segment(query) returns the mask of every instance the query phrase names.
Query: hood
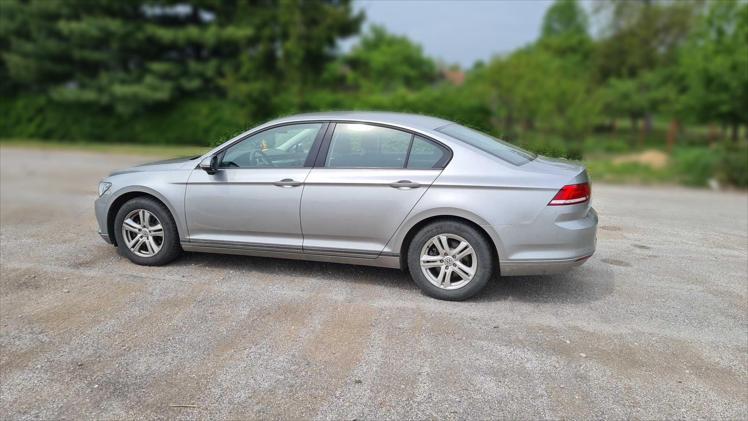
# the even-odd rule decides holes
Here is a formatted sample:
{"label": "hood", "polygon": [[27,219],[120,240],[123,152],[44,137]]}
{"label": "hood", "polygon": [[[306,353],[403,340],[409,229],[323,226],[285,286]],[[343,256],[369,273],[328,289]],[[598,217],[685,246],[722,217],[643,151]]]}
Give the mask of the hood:
{"label": "hood", "polygon": [[196,161],[198,157],[184,157],[158,161],[147,163],[116,171],[109,175],[116,175],[128,173],[154,171],[166,171],[179,170],[192,166],[186,164],[194,161],[197,166]]}

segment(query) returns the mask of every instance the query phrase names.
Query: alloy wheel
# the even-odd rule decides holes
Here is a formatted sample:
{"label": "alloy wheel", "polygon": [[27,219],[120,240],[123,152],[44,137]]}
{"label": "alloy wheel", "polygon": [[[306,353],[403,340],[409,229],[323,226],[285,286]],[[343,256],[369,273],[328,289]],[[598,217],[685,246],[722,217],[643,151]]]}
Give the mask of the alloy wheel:
{"label": "alloy wheel", "polygon": [[164,231],[160,221],[152,212],[144,209],[135,209],[127,214],[122,225],[122,235],[128,249],[136,255],[142,257],[152,257],[160,251],[164,242]]}
{"label": "alloy wheel", "polygon": [[440,288],[449,290],[461,288],[469,283],[475,275],[477,268],[477,256],[473,247],[462,237],[452,234],[440,234],[433,237],[426,242],[421,250],[420,259],[421,270],[427,279],[434,285]]}

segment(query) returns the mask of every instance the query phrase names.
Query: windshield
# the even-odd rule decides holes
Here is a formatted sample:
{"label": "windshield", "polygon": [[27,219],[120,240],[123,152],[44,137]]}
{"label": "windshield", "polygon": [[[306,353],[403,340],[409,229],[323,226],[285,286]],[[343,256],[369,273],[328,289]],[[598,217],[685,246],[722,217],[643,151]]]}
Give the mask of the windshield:
{"label": "windshield", "polygon": [[456,124],[451,124],[435,129],[438,131],[459,140],[469,144],[508,162],[518,166],[535,159],[536,155],[509,143],[472,129]]}

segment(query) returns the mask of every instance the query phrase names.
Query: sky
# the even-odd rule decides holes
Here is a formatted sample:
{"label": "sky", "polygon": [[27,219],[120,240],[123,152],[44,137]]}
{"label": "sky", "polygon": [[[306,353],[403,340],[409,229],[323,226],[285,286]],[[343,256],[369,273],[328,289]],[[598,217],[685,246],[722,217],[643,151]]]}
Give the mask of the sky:
{"label": "sky", "polygon": [[[367,16],[365,27],[373,23],[383,25],[389,32],[406,36],[423,47],[426,54],[449,64],[456,63],[467,69],[478,60],[486,61],[496,54],[504,54],[533,42],[539,35],[543,16],[548,7],[552,4],[552,0],[495,0],[491,1],[461,0],[399,0],[395,1],[375,0],[356,0],[353,6],[359,10],[363,9]],[[350,48],[354,40],[342,45],[344,49]]]}

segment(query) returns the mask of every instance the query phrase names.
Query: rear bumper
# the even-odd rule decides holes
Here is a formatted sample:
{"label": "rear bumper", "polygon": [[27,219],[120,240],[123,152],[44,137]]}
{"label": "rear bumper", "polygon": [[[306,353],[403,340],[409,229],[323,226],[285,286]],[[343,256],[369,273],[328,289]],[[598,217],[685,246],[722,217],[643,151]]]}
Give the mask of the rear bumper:
{"label": "rear bumper", "polygon": [[567,213],[562,210],[550,209],[529,226],[518,226],[506,227],[498,233],[510,253],[504,259],[500,259],[500,272],[502,276],[539,275],[564,272],[582,264],[595,253],[598,216],[595,210],[587,205],[578,207],[575,212]]}
{"label": "rear bumper", "polygon": [[581,265],[587,261],[591,255],[574,259],[552,260],[537,260],[515,261],[504,261],[500,263],[500,271],[502,276],[542,275],[562,273]]}

